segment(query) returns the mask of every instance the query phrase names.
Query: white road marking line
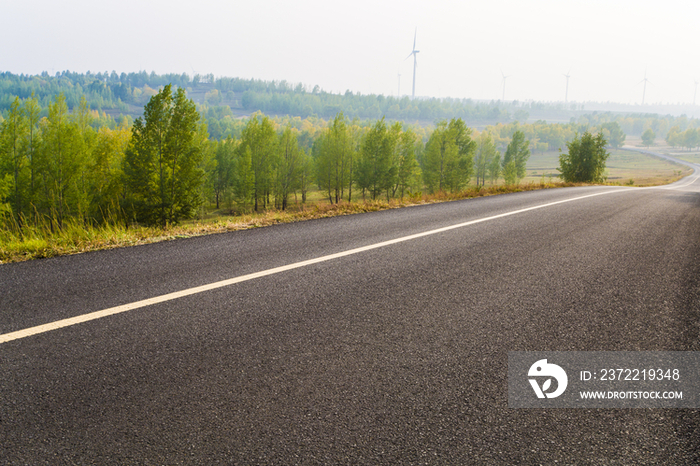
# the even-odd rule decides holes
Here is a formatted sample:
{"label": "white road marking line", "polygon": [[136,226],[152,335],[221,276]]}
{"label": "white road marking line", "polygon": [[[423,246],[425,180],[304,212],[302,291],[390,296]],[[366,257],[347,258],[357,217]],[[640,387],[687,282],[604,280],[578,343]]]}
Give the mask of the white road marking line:
{"label": "white road marking line", "polygon": [[478,219],[402,237],[349,250],[270,269],[167,294],[94,312],[0,335],[0,344],[38,334],[71,326],[152,305],[255,279],[323,262],[328,261],[395,244],[468,226],[557,205],[597,196],[626,191],[634,191],[636,188],[619,188],[521,209],[492,216]]}

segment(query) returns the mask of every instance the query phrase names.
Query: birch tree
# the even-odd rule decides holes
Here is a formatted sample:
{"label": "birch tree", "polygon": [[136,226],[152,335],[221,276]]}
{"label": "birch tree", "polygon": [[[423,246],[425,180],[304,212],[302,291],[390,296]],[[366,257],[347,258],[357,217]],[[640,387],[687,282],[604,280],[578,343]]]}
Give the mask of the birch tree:
{"label": "birch tree", "polygon": [[463,188],[470,180],[474,170],[473,159],[476,148],[476,143],[471,136],[472,132],[461,119],[453,119],[449,123],[444,120],[438,123],[437,127],[430,137],[426,146],[423,169],[425,183],[430,192],[451,191],[457,191]]}

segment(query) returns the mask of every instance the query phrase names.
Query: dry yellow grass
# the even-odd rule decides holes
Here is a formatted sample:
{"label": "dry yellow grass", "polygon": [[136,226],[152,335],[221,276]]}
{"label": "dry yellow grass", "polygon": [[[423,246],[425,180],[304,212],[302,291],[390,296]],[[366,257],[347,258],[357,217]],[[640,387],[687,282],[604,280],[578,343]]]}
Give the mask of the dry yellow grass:
{"label": "dry yellow grass", "polygon": [[164,241],[188,237],[262,227],[282,223],[376,211],[410,206],[507,193],[575,185],[562,183],[528,183],[515,186],[495,186],[469,189],[455,193],[439,193],[432,195],[419,194],[399,199],[383,200],[363,200],[333,204],[318,202],[311,204],[294,204],[286,211],[271,210],[234,216],[217,216],[204,220],[192,220],[162,229],[137,226],[128,227],[117,224],[110,224],[99,227],[85,226],[78,222],[69,222],[60,230],[52,232],[45,226],[25,228],[20,231],[0,231],[0,263],[15,262],[27,260]]}
{"label": "dry yellow grass", "polygon": [[[162,229],[137,226],[125,226],[115,223],[97,227],[84,225],[79,222],[69,222],[60,230],[52,232],[46,225],[14,231],[0,231],[0,263],[13,262],[156,242],[196,236],[262,227],[276,224],[390,209],[416,205],[524,191],[586,185],[551,181],[549,177],[542,176],[537,180],[532,176],[516,186],[495,185],[478,188],[472,187],[461,192],[426,195],[421,193],[398,199],[384,200],[362,200],[330,204],[317,193],[312,193],[313,201],[306,204],[292,203],[287,211],[271,210],[240,215],[210,215],[207,219],[192,220]],[[679,170],[671,175],[664,172],[663,176],[646,179],[635,179],[634,186],[666,184],[687,175]],[[607,184],[631,184],[621,176],[620,181]],[[640,167],[659,170],[659,167],[644,167]]]}

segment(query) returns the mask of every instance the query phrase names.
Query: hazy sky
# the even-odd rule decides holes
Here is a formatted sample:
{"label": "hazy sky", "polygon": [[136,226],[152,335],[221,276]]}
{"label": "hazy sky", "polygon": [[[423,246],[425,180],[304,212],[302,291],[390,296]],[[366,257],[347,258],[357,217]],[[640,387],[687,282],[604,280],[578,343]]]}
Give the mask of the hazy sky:
{"label": "hazy sky", "polygon": [[35,74],[45,71],[145,71],[209,74],[319,85],[326,91],[397,94],[400,85],[401,94],[410,94],[414,60],[405,58],[411,53],[416,27],[418,58],[416,95],[500,100],[503,89],[502,72],[507,74],[505,100],[564,101],[566,85],[565,73],[570,73],[568,101],[608,101],[641,104],[645,71],[648,78],[645,103],[692,103],[700,69],[698,57],[700,6],[699,0],[562,0],[406,1],[358,0],[338,2],[330,0],[265,1],[247,0],[150,1],[146,0],[0,0],[0,71]]}

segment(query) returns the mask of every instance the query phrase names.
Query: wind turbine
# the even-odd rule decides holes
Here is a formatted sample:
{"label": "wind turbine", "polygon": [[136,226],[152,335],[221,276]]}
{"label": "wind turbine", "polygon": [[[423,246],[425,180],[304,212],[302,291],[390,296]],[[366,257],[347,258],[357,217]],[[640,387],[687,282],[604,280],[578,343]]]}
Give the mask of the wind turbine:
{"label": "wind turbine", "polygon": [[643,96],[641,105],[643,106],[644,105],[645,97],[646,85],[649,81],[646,76],[647,76],[647,73],[645,69],[645,72],[644,79],[637,84],[644,82],[643,91]]}
{"label": "wind turbine", "polygon": [[417,60],[416,56],[418,52],[420,51],[416,50],[416,45],[417,27],[414,34],[414,42],[412,52],[405,58],[407,59],[411,57],[412,54],[414,58],[413,80],[412,95],[412,99],[416,98],[415,97],[415,84],[416,74]]}
{"label": "wind turbine", "polygon": [[568,90],[570,74],[570,70],[564,75],[566,78],[566,87],[565,100],[565,104],[568,104]]}
{"label": "wind turbine", "polygon": [[398,73],[398,89],[397,98],[399,99],[401,98],[400,93],[400,81],[401,75],[402,74]]}
{"label": "wind turbine", "polygon": [[695,88],[693,102],[693,106],[697,105],[696,104],[696,100],[697,90],[698,83],[700,83],[700,81],[696,80],[694,80]]}
{"label": "wind turbine", "polygon": [[506,79],[512,75],[510,75],[506,76],[501,69],[503,87],[502,94],[502,102],[505,102],[505,91]]}

